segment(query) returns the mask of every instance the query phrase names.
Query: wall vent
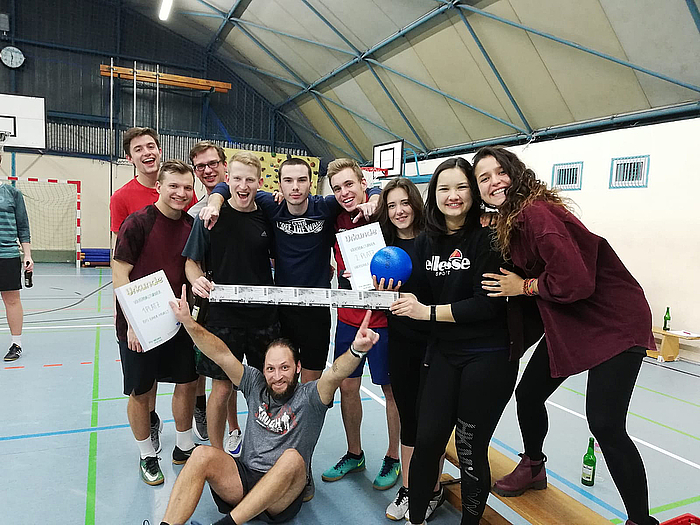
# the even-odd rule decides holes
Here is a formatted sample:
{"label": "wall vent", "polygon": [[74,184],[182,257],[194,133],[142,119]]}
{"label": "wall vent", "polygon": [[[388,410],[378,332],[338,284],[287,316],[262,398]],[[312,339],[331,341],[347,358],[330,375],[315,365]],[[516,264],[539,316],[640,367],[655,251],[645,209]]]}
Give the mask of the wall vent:
{"label": "wall vent", "polygon": [[583,166],[583,162],[572,162],[570,163],[553,164],[552,177],[552,188],[560,190],[581,190],[581,181]]}
{"label": "wall vent", "polygon": [[610,188],[618,188],[647,187],[648,182],[649,162],[649,154],[642,156],[613,158],[611,163]]}

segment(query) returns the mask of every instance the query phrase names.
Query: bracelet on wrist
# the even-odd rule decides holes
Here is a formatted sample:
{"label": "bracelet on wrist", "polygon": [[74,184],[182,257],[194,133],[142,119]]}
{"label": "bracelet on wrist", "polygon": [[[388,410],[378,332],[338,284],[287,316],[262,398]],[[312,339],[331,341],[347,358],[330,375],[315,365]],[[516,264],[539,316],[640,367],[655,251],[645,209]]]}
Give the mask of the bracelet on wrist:
{"label": "bracelet on wrist", "polygon": [[361,352],[355,349],[354,344],[355,343],[351,343],[349,350],[352,355],[359,359],[363,359],[366,353],[367,352]]}
{"label": "bracelet on wrist", "polygon": [[531,279],[525,279],[523,282],[523,293],[527,296],[534,296],[538,295],[536,291],[535,286],[537,279],[532,277]]}

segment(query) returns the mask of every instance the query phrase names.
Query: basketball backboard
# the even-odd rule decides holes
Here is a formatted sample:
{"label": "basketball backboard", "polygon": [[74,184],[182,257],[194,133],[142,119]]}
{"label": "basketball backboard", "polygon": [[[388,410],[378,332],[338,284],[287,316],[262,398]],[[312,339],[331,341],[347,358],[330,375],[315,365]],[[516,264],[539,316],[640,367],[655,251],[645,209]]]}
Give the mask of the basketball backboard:
{"label": "basketball backboard", "polygon": [[45,100],[42,98],[0,94],[0,139],[5,135],[3,146],[44,149],[46,145]]}
{"label": "basketball backboard", "polygon": [[387,169],[387,176],[401,176],[403,173],[403,158],[404,140],[395,141],[374,145],[373,150],[373,167]]}

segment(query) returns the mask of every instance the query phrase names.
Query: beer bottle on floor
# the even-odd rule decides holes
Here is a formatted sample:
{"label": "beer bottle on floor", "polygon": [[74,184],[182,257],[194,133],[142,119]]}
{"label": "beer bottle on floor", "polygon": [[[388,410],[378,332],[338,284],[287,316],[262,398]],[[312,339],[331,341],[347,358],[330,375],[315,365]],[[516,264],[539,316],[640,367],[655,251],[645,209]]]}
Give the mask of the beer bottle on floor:
{"label": "beer bottle on floor", "polygon": [[582,472],[581,483],[587,486],[593,486],[594,482],[596,465],[596,459],[594,449],[594,438],[590,437],[587,451],[583,458]]}
{"label": "beer bottle on floor", "polygon": [[671,318],[670,313],[670,307],[667,307],[664,317],[664,319],[663,330],[666,331],[670,330],[670,322]]}

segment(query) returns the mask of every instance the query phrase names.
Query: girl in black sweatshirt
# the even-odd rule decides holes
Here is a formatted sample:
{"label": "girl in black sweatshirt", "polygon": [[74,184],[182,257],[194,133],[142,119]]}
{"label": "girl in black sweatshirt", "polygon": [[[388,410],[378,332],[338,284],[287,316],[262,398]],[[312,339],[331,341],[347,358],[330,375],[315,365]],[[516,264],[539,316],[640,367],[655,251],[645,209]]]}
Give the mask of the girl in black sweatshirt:
{"label": "girl in black sweatshirt", "polygon": [[453,158],[440,163],[430,182],[426,203],[426,231],[416,239],[415,248],[418,264],[413,267],[414,276],[427,280],[430,291],[423,298],[406,292],[390,307],[393,314],[431,323],[427,360],[430,365],[420,404],[416,442],[409,473],[409,519],[414,525],[423,523],[438,472],[439,460],[455,425],[456,447],[461,467],[462,525],[477,525],[483,513],[490,488],[490,471],[488,461],[488,446],[498,421],[514,389],[517,373],[517,361],[510,359],[505,300],[495,300],[487,296],[481,285],[482,273],[495,272],[504,265],[501,258],[492,248],[488,229],[479,227],[480,199],[471,164],[461,158]]}

